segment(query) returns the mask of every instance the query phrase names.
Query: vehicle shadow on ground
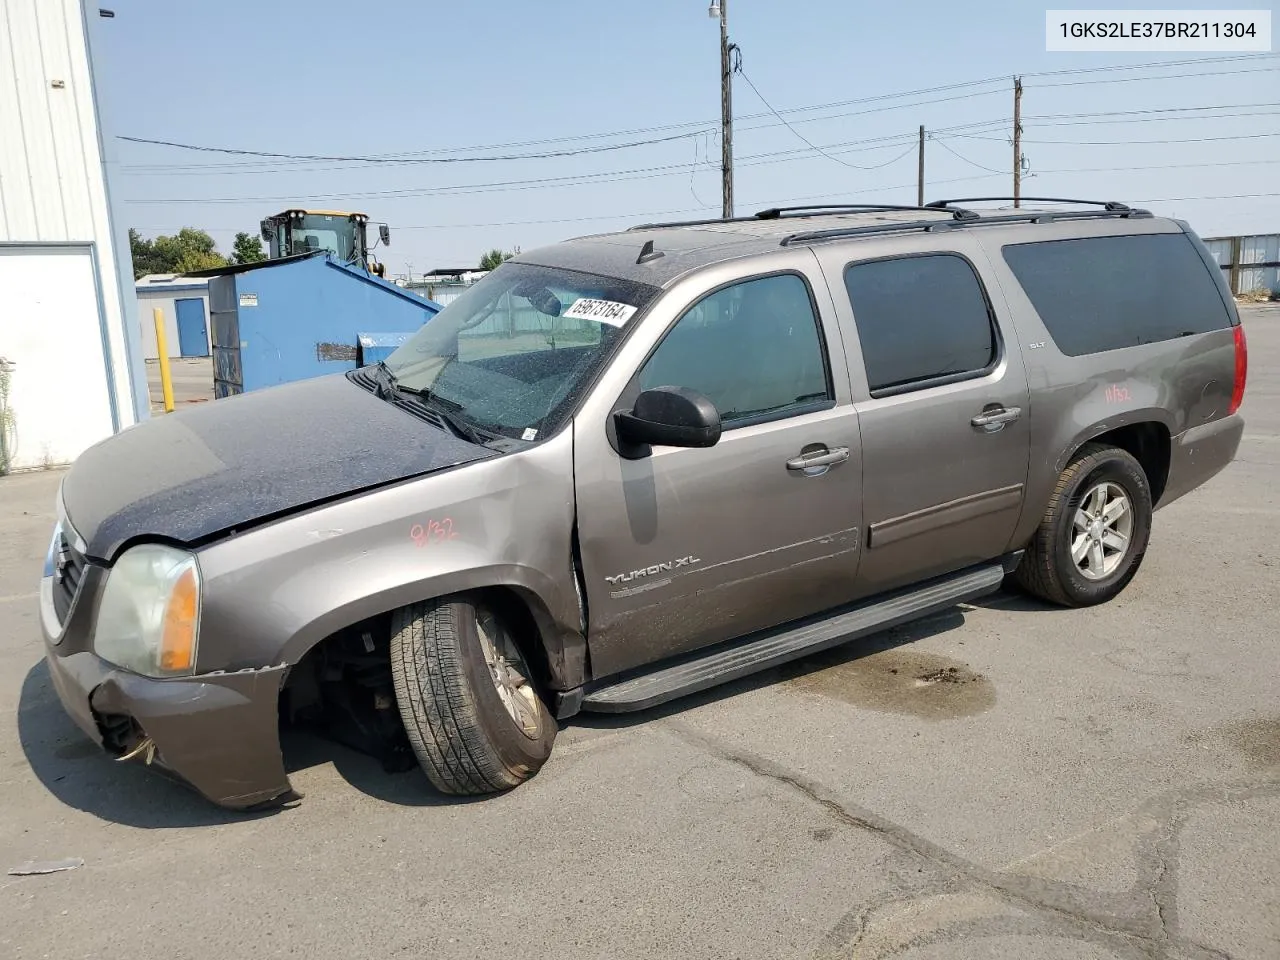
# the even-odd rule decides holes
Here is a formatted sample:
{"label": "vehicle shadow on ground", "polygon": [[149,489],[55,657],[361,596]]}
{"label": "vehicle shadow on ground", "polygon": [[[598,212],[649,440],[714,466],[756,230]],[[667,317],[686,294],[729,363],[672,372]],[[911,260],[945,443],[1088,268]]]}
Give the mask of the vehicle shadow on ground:
{"label": "vehicle shadow on ground", "polygon": [[[408,770],[388,770],[378,758],[361,752],[304,727],[288,725],[281,730],[281,745],[287,774],[291,777],[297,772],[329,764],[346,783],[363,793],[378,800],[404,806],[452,806],[493,800],[493,795],[471,796],[456,796],[443,794],[436,790],[416,762]],[[294,787],[302,789],[295,779]]]}
{"label": "vehicle shadow on ground", "polygon": [[141,763],[119,763],[88,739],[65,713],[55,693],[46,663],[42,660],[27,673],[20,694],[17,722],[20,743],[32,771],[49,792],[65,805],[115,823],[146,829],[215,825],[270,815],[273,811],[250,813],[227,810],[214,806],[190,788]]}
{"label": "vehicle shadow on ground", "polygon": [[957,606],[918,620],[848,642],[785,664],[639,712],[612,714],[583,712],[561,724],[595,729],[616,729],[655,721],[761,689],[774,686],[818,672],[851,664],[870,656],[902,647],[930,637],[948,632],[965,625],[964,608]]}
{"label": "vehicle shadow on ground", "polygon": [[[67,716],[53,688],[46,663],[42,660],[27,673],[20,694],[17,723],[21,747],[34,774],[51,794],[67,806],[119,824],[147,829],[220,825],[271,816],[284,811],[279,807],[255,811],[235,811],[217,807],[186,785],[155,768],[148,768],[138,762],[119,763],[86,737]],[[287,774],[330,763],[341,778],[356,789],[376,799],[404,806],[440,806],[482,801],[489,797],[457,797],[439,794],[416,765],[403,772],[387,772],[379,760],[302,728],[285,727],[281,732],[281,745]]]}
{"label": "vehicle shadow on ground", "polygon": [[1053,613],[1067,613],[1068,608],[1043,600],[1013,588],[1003,588],[995,593],[969,601],[965,604],[971,607],[1020,612]]}

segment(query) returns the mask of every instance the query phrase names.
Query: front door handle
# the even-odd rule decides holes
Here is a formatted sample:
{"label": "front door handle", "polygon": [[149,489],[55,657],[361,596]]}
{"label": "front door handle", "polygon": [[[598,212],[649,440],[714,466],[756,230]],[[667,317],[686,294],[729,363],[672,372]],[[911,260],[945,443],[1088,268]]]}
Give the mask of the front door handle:
{"label": "front door handle", "polygon": [[1003,429],[1004,425],[1018,419],[1023,411],[1018,407],[1000,407],[987,410],[971,419],[971,425],[986,432],[993,433]]}
{"label": "front door handle", "polygon": [[797,471],[805,471],[815,468],[824,468],[848,460],[850,453],[848,447],[836,447],[836,448],[816,450],[788,460],[786,464],[787,469]]}

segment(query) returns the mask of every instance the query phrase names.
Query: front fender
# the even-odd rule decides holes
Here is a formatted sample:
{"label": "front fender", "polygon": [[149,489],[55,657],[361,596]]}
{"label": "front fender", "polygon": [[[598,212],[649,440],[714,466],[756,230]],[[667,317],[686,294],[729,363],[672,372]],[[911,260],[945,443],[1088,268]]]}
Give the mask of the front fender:
{"label": "front fender", "polygon": [[[511,590],[521,598],[538,626],[555,689],[568,689],[585,682],[585,636],[575,625],[560,622],[552,612],[551,604],[561,588],[543,573],[528,566],[501,564],[452,569],[430,577],[386,584],[376,592],[345,596],[339,604],[324,604],[314,618],[299,628],[283,647],[279,656],[282,662],[296,664],[316,644],[339,629],[373,616],[417,602],[464,592],[495,588]],[[566,561],[566,575],[571,574]]]}
{"label": "front fender", "polygon": [[462,590],[499,586],[511,588],[524,597],[542,633],[553,670],[558,662],[570,673],[582,632],[572,567],[573,488],[570,431],[565,431],[540,445],[377,490],[288,517],[205,548],[199,554],[204,585],[198,659],[200,671],[295,663],[316,643],[341,627],[406,604]]}

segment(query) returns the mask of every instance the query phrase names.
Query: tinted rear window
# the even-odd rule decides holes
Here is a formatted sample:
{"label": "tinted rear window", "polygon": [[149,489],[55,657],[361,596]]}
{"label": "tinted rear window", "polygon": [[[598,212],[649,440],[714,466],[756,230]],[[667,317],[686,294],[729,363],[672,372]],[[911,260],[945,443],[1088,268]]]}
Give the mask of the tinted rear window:
{"label": "tinted rear window", "polygon": [[1005,246],[1002,254],[1040,316],[1058,348],[1066,355],[1076,356],[1161,341],[1230,327],[1230,318],[1214,279],[1189,238],[1184,234],[1084,238]]}
{"label": "tinted rear window", "polygon": [[916,384],[927,385],[942,378],[976,374],[988,368],[996,357],[997,347],[987,299],[970,264],[960,257],[949,253],[854,263],[845,270],[844,280],[853,311],[870,390],[874,392]]}

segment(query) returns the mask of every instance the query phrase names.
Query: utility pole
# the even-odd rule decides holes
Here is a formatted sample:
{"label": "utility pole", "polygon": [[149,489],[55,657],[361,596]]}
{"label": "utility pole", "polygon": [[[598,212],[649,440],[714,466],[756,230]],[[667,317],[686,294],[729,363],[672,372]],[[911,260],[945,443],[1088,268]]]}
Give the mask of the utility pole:
{"label": "utility pole", "polygon": [[1021,139],[1022,128],[1021,123],[1021,112],[1022,82],[1020,77],[1015,77],[1014,84],[1013,146],[1013,195],[1015,208],[1020,207],[1021,180],[1022,164]]}
{"label": "utility pole", "polygon": [[720,22],[721,70],[722,130],[722,217],[726,219],[733,217],[733,190],[732,115],[730,49],[728,36],[727,17],[727,0],[712,0],[708,12],[712,18],[718,17]]}
{"label": "utility pole", "polygon": [[918,206],[924,206],[924,190],[925,162],[924,158],[925,130],[924,126],[920,124],[919,131],[918,160]]}

